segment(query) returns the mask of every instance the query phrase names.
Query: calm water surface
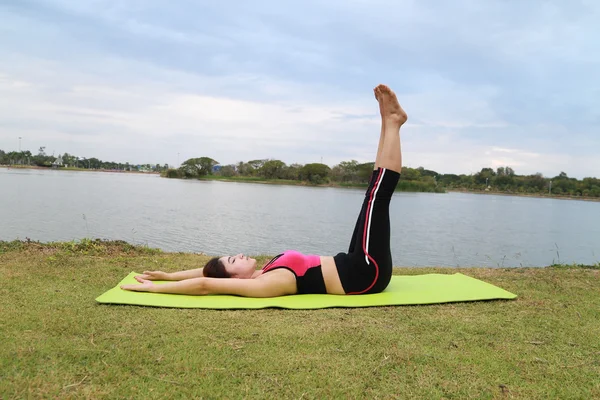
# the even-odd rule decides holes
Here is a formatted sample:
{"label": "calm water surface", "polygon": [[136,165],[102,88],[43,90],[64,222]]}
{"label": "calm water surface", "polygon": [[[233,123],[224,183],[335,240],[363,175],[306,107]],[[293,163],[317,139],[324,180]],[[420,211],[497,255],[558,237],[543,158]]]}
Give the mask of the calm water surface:
{"label": "calm water surface", "polygon": [[[276,254],[288,248],[308,253],[330,255],[346,251],[365,191],[356,189],[320,188],[239,183],[188,181],[161,178],[155,175],[35,170],[0,169],[0,240],[30,239],[44,241],[65,241],[87,237],[122,240],[170,251],[201,252],[213,255],[236,254]],[[394,264],[400,266],[542,266],[557,262],[597,263],[600,259],[600,203],[488,195],[395,193],[390,207],[392,230],[392,253]]]}

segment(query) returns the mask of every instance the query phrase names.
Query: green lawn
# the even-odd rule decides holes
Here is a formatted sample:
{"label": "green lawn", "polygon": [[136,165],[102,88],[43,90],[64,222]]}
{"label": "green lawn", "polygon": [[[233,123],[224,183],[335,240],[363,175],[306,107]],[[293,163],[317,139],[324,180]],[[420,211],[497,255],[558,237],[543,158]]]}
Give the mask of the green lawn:
{"label": "green lawn", "polygon": [[[489,282],[519,295],[518,300],[463,303],[441,305],[300,311],[276,309],[227,311],[98,305],[93,299],[116,284],[132,270],[157,269],[171,271],[202,266],[209,256],[189,254],[165,253],[124,243],[83,241],[79,243],[46,244],[0,241],[0,398],[270,398],[321,399],[325,398],[512,399],[600,399],[600,270],[596,268],[564,267],[517,269],[462,268],[460,272]],[[396,269],[395,274],[450,273],[457,269]]]}

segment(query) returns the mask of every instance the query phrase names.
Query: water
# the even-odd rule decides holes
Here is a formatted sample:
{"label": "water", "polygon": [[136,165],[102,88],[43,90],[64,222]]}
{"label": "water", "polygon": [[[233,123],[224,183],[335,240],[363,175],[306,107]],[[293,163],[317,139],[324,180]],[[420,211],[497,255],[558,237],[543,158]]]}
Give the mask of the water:
{"label": "water", "polygon": [[[73,172],[50,170],[28,170],[0,168],[0,240],[29,239],[43,241],[66,241],[88,237],[123,240],[169,251],[198,252],[214,255],[237,254],[276,254],[287,249],[322,255],[333,255],[347,249],[364,194],[364,190],[181,180],[160,178],[156,175],[94,172]],[[391,243],[394,266],[545,266],[555,262],[592,264],[600,261],[600,203],[491,195],[395,193],[390,208],[392,231]]]}

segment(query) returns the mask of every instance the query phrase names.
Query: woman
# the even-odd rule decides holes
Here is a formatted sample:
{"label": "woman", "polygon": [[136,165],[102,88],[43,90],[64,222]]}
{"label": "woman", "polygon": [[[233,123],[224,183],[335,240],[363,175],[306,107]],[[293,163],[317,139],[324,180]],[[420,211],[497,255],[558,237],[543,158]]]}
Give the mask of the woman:
{"label": "woman", "polygon": [[[287,251],[274,258],[260,270],[256,270],[257,261],[242,254],[211,259],[204,268],[172,273],[157,271],[147,271],[135,279],[142,284],[125,285],[121,286],[124,290],[195,295],[226,294],[250,297],[273,297],[285,295],[309,293],[350,294],[378,293],[386,288],[392,276],[392,263],[390,249],[389,203],[400,176],[401,162],[400,128],[408,118],[399,104],[393,91],[385,85],[379,85],[373,90],[379,105],[382,124],[375,166],[347,253],[340,253],[335,256],[304,255],[295,251]],[[163,280],[178,281],[156,285],[152,280]]]}

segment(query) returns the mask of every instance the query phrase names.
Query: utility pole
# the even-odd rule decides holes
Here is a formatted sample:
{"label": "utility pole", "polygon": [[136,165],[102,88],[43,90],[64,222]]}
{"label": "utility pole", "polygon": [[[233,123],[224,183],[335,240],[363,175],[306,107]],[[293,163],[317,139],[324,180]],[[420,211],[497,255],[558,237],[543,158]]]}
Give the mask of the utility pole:
{"label": "utility pole", "polygon": [[549,184],[549,195],[551,195],[552,182],[550,179]]}
{"label": "utility pole", "polygon": [[19,137],[19,152],[21,152],[21,141],[22,137]]}

